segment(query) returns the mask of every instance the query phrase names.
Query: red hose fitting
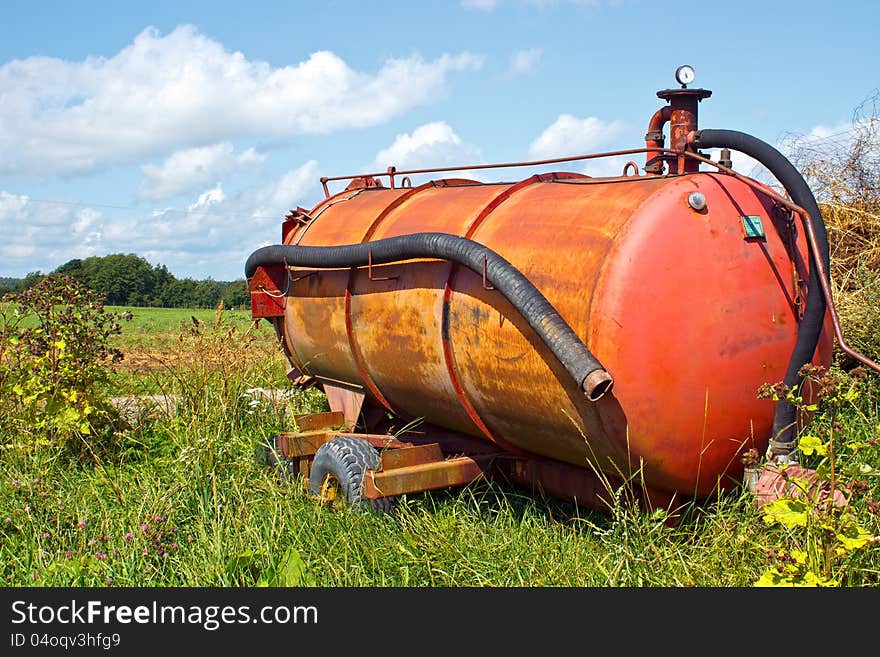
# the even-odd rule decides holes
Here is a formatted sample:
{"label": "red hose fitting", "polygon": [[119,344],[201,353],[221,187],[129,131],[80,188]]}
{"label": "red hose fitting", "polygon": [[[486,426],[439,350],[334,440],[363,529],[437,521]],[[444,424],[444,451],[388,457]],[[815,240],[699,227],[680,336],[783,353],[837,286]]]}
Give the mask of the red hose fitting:
{"label": "red hose fitting", "polygon": [[[646,149],[664,148],[665,140],[663,133],[663,127],[671,119],[672,113],[672,109],[671,105],[666,105],[657,110],[651,118],[649,123],[648,130],[645,136]],[[655,174],[661,174],[663,169],[663,164],[662,160],[654,159],[662,157],[661,151],[649,150],[646,154],[646,163],[644,168],[646,173]]]}

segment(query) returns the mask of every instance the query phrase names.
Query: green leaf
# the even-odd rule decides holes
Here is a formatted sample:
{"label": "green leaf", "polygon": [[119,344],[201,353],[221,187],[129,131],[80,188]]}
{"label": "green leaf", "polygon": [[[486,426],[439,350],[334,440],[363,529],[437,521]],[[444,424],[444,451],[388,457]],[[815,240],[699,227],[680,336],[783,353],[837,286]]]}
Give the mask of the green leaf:
{"label": "green leaf", "polygon": [[80,559],[62,562],[53,562],[46,568],[46,572],[52,574],[56,573],[66,575],[70,577],[77,577],[82,573],[83,565]]}
{"label": "green leaf", "polygon": [[802,586],[828,587],[832,587],[836,586],[836,582],[817,575],[811,571],[806,571],[803,576],[802,580],[803,582]]}
{"label": "green leaf", "polygon": [[755,587],[822,587],[837,586],[834,581],[825,579],[808,570],[801,572],[791,571],[779,572],[775,567],[766,571],[754,584]]}
{"label": "green leaf", "polygon": [[773,568],[763,573],[763,574],[754,584],[755,587],[769,587],[790,586],[794,586],[794,577],[788,573],[780,573],[777,569]]}
{"label": "green leaf", "polygon": [[788,528],[799,526],[805,527],[807,523],[807,505],[803,501],[787,499],[779,499],[768,503],[764,507],[765,514],[763,517],[764,522],[771,525],[777,522]]}
{"label": "green leaf", "polygon": [[316,583],[315,576],[308,571],[299,553],[293,548],[289,548],[272,579],[274,586],[290,587],[305,586],[314,586]]}
{"label": "green leaf", "polygon": [[827,446],[818,436],[803,436],[799,442],[799,450],[805,455],[812,455],[814,452],[819,455],[825,455],[827,452]]}
{"label": "green leaf", "polygon": [[872,535],[857,524],[854,523],[849,525],[835,536],[846,550],[855,550],[865,546],[872,537]]}
{"label": "green leaf", "polygon": [[251,551],[247,551],[236,555],[232,556],[227,559],[225,566],[225,570],[227,574],[232,574],[247,570],[259,565],[259,563],[265,556],[264,554]]}
{"label": "green leaf", "polygon": [[806,564],[807,553],[801,550],[793,550],[790,552],[790,556],[795,559],[797,563],[802,565]]}

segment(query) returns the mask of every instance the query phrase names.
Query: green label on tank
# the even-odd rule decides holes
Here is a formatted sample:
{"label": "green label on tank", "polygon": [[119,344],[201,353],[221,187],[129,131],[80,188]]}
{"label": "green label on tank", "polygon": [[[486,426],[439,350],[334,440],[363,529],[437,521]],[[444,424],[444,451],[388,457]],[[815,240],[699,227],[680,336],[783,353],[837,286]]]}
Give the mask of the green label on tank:
{"label": "green label on tank", "polygon": [[760,216],[754,215],[742,216],[743,225],[746,238],[761,238],[765,237],[765,234]]}

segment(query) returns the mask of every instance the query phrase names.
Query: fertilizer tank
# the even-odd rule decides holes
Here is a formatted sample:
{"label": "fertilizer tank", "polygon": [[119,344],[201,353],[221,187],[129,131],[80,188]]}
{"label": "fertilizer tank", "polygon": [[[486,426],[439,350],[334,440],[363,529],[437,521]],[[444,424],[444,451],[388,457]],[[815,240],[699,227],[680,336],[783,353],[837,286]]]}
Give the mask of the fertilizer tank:
{"label": "fertilizer tank", "polygon": [[[493,443],[513,454],[625,475],[640,467],[647,487],[701,497],[743,476],[742,453],[752,448],[763,454],[778,422],[776,401],[757,398],[760,385],[785,379],[797,346],[808,296],[822,293],[808,288],[813,262],[805,233],[772,189],[721,169],[702,170],[696,149],[696,105],[708,92],[683,88],[657,93],[671,103],[651,119],[645,172],[600,179],[569,172],[537,174],[515,182],[486,183],[460,178],[439,178],[417,186],[402,186],[391,169],[383,182],[377,173],[354,178],[349,186],[307,210],[293,212],[283,226],[283,245],[254,252],[246,267],[256,316],[273,320],[295,372],[326,386],[362,394],[366,406],[403,419],[421,418],[425,423]],[[559,318],[595,360],[593,385],[576,378],[541,329]],[[406,254],[407,235],[440,234],[486,248],[468,264],[449,256],[432,257],[423,249]],[[807,360],[828,366],[831,358],[832,334],[823,303]],[[501,290],[494,254],[525,279],[540,294]],[[552,312],[532,319],[515,294],[546,301]],[[336,258],[319,262],[299,247],[321,247]],[[670,121],[671,150],[663,148],[662,126]],[[382,250],[388,244],[405,249],[394,258]]]}

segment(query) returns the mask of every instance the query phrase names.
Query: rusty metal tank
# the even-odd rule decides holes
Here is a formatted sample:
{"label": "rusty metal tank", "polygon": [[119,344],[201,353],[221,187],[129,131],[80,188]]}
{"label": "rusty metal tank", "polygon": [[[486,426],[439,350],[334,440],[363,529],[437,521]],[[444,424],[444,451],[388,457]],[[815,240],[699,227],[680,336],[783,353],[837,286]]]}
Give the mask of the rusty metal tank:
{"label": "rusty metal tank", "polygon": [[[245,264],[254,317],[273,321],[298,381],[323,385],[333,411],[343,413],[369,438],[378,417],[418,420],[453,437],[438,439],[449,466],[430,464],[430,472],[443,474],[429,486],[417,479],[408,490],[436,489],[472,449],[455,435],[510,457],[504,469],[513,480],[556,494],[596,499],[596,472],[620,481],[635,473],[645,490],[699,498],[742,481],[744,453],[786,460],[797,449],[796,410],[790,402],[759,398],[758,387],[782,381],[800,386],[803,364],[830,365],[833,333],[843,349],[880,372],[880,366],[853,352],[843,341],[828,282],[828,241],[818,205],[800,173],[773,147],[743,132],[697,129],[697,107],[712,92],[686,87],[693,78],[690,67],[679,67],[692,75],[676,75],[681,87],[656,92],[667,103],[650,117],[644,149],[496,166],[508,167],[637,153],[647,158],[643,167],[628,161],[620,177],[596,178],[565,171],[537,174],[509,183],[443,177],[412,187],[407,176],[428,170],[378,173],[322,179],[327,197],[313,208],[293,210],[282,226],[282,244],[258,249]],[[586,378],[574,373],[542,323],[560,318],[570,339],[596,366]],[[753,156],[779,179],[787,196],[730,169],[729,147]],[[474,257],[458,258],[443,249],[382,250],[389,245],[437,238],[483,252],[482,272]],[[505,260],[531,295],[525,303],[488,273],[487,254]],[[536,318],[526,307],[538,297],[553,313]],[[468,461],[455,479],[460,484],[470,471],[488,471],[478,462]],[[723,148],[719,162],[710,161],[699,148]],[[345,190],[330,195],[328,181],[350,180]],[[663,128],[668,122],[671,144],[666,149]],[[602,388],[587,385],[598,371]]]}
{"label": "rusty metal tank", "polygon": [[[293,365],[321,381],[360,390],[388,411],[497,443],[512,453],[537,456],[625,475],[641,467],[646,484],[653,488],[701,496],[712,492],[723,478],[742,475],[741,454],[749,448],[766,449],[775,403],[756,397],[759,386],[781,380],[796,340],[806,247],[769,195],[731,176],[694,170],[676,175],[592,178],[570,173],[535,175],[515,183],[482,183],[459,179],[438,180],[410,188],[372,186],[364,181],[328,198],[289,225],[284,244],[335,246],[433,230],[471,238],[502,255],[534,283],[614,377],[614,390],[591,403],[510,304],[477,273],[446,261],[425,259],[372,267],[293,271],[279,328]],[[831,350],[830,332],[824,331],[815,361],[828,364]]]}

